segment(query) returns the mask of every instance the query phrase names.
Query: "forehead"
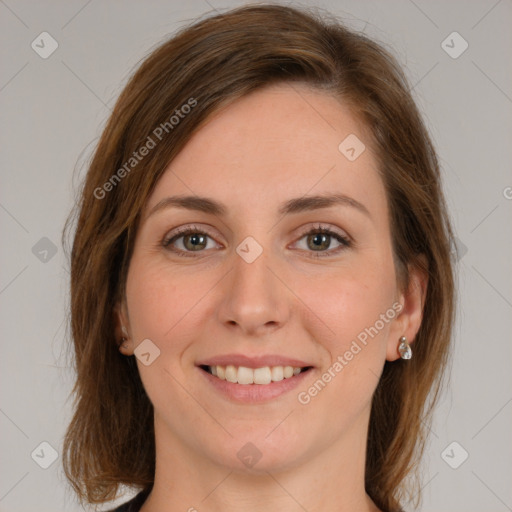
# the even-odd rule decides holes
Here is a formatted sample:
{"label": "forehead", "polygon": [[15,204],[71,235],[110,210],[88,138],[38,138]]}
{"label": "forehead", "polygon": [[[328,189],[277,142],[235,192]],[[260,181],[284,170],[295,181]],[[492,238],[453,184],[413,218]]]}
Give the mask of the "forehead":
{"label": "forehead", "polygon": [[[147,204],[147,211],[168,195],[197,195],[213,197],[238,209],[257,209],[274,202],[279,204],[291,197],[314,194],[337,192],[353,196],[359,201],[374,203],[376,208],[385,208],[385,195],[383,185],[378,174],[376,160],[370,150],[364,128],[344,104],[331,95],[301,84],[278,84],[261,89],[239,99],[215,114],[193,135],[162,176]],[[356,138],[367,147],[356,160],[350,161],[338,147],[348,136]]]}

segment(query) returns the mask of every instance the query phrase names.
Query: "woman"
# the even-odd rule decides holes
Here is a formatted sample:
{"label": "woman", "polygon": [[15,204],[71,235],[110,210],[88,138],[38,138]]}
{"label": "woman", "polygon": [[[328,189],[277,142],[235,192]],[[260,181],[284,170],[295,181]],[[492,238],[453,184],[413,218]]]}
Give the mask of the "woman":
{"label": "woman", "polygon": [[242,7],[191,25],[151,53],[124,88],[101,138],[84,182],[71,258],[71,323],[76,361],[76,410],[64,440],[64,465],[67,476],[82,502],[101,503],[112,500],[122,483],[141,490],[136,497],[116,511],[171,512],[179,510],[302,510],[399,511],[405,501],[420,502],[414,477],[425,441],[425,434],[447,361],[453,317],[453,281],[450,247],[452,234],[441,188],[437,157],[400,67],[385,49],[363,36],[303,10],[273,5]]}

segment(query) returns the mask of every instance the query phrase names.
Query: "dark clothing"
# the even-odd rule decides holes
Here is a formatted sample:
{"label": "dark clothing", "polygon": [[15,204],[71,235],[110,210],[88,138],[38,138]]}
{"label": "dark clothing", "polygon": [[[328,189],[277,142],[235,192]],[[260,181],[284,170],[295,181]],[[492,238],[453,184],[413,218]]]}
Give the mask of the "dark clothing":
{"label": "dark clothing", "polygon": [[139,512],[151,490],[152,489],[148,489],[147,491],[142,491],[129,501],[121,505],[117,508],[108,512]]}

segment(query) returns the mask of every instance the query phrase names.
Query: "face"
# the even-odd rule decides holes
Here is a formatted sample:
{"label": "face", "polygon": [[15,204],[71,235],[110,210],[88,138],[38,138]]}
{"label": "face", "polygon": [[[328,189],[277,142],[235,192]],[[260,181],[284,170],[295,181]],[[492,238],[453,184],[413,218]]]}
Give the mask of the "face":
{"label": "face", "polygon": [[[341,142],[351,134],[365,144],[364,130],[343,104],[330,95],[304,86],[280,84],[251,93],[218,113],[191,138],[160,179],[143,212],[128,273],[125,303],[121,304],[119,319],[128,330],[130,343],[124,351],[128,356],[138,347],[137,363],[143,384],[154,406],[156,435],[208,462],[232,468],[250,468],[245,455],[262,457],[253,471],[292,468],[317,454],[366,435],[371,399],[386,359],[397,359],[398,337],[411,334],[405,295],[397,287],[385,190],[369,146],[354,160],[338,149]],[[313,201],[311,196],[336,196],[338,201]],[[171,201],[177,197],[191,196],[195,200]]]}

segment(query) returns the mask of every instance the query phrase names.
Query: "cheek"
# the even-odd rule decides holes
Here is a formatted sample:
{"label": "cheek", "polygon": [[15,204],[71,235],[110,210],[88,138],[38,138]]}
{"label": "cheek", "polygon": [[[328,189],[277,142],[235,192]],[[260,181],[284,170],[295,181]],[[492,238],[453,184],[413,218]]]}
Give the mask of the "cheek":
{"label": "cheek", "polygon": [[[184,353],[197,335],[196,316],[200,310],[198,303],[201,297],[207,293],[208,284],[191,276],[186,276],[184,272],[171,271],[170,265],[162,258],[157,258],[153,255],[138,254],[134,253],[127,278],[126,293],[131,332],[136,346],[144,340],[150,339],[158,349],[158,357],[148,366],[137,360],[139,373],[148,395],[157,409],[165,409],[169,396],[180,397],[183,391],[178,383],[184,381],[184,374],[182,366]],[[176,400],[173,406],[178,408],[182,401]]]}
{"label": "cheek", "polygon": [[[350,349],[352,341],[357,340],[364,344],[366,334],[367,347],[378,345],[377,341],[385,338],[389,327],[389,322],[394,316],[394,310],[386,314],[392,307],[396,289],[394,281],[394,269],[392,264],[385,265],[380,259],[380,265],[376,266],[369,264],[357,268],[353,266],[342,269],[320,279],[305,279],[297,280],[297,294],[304,298],[305,303],[311,311],[311,317],[315,316],[322,320],[315,323],[315,339],[321,342],[330,353],[332,360]],[[367,335],[370,329],[371,335]],[[377,352],[381,354],[380,348]],[[373,328],[377,329],[377,334]]]}
{"label": "cheek", "polygon": [[381,268],[377,271],[372,271],[371,267],[366,267],[363,272],[352,268],[345,273],[340,273],[337,279],[332,276],[327,282],[319,281],[313,286],[304,282],[300,284],[304,292],[304,301],[322,321],[310,322],[311,332],[323,351],[327,353],[322,370],[308,388],[301,389],[298,399],[307,411],[315,410],[322,423],[326,421],[322,414],[327,414],[331,425],[326,433],[326,438],[336,438],[341,429],[349,428],[350,423],[370,407],[372,397],[379,380],[386,357],[386,342],[390,323],[396,315],[395,311],[392,307],[395,289],[393,278],[393,268]]}
{"label": "cheek", "polygon": [[202,296],[206,293],[207,287],[203,280],[193,278],[187,279],[183,277],[183,273],[172,272],[170,266],[159,258],[143,257],[138,257],[134,254],[128,275],[127,284],[127,297],[131,328],[136,339],[149,338],[161,343],[186,323],[189,314]]}

